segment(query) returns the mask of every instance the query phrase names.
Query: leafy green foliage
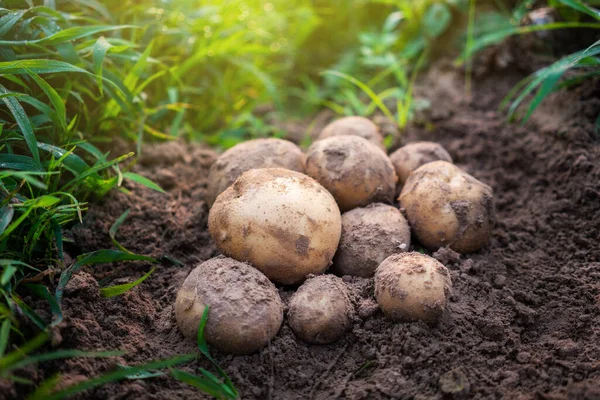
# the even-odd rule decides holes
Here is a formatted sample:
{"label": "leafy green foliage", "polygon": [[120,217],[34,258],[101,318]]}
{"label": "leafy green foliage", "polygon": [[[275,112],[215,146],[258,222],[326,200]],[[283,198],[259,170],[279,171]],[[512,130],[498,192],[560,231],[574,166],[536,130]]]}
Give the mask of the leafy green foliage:
{"label": "leafy green foliage", "polygon": [[[586,49],[566,56],[549,66],[539,70],[519,83],[507,96],[502,104],[502,108],[508,108],[508,114],[510,119],[514,118],[518,109],[530,96],[537,88],[537,92],[530,100],[525,114],[522,118],[523,123],[529,119],[535,110],[548,95],[556,91],[579,83],[584,79],[600,76],[600,41],[596,41],[593,45]],[[564,81],[560,84],[561,79],[567,71],[574,71],[579,70],[584,72]]]}

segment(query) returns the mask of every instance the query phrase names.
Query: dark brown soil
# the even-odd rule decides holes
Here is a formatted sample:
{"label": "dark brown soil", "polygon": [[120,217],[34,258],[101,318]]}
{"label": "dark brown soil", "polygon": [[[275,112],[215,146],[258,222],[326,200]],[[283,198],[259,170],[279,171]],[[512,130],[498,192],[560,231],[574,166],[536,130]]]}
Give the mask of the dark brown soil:
{"label": "dark brown soil", "polygon": [[[500,99],[521,75],[508,69],[477,79],[471,101],[465,96],[462,76],[451,68],[434,68],[419,91],[433,101],[428,117],[434,128],[412,126],[406,139],[438,141],[445,146],[457,164],[494,189],[498,219],[490,246],[465,257],[443,248],[434,255],[450,269],[453,287],[447,311],[436,327],[418,323],[393,323],[385,319],[374,303],[372,279],[344,277],[358,314],[350,331],[338,342],[328,345],[309,345],[295,338],[285,320],[277,337],[258,354],[235,357],[216,353],[216,358],[232,378],[244,399],[364,399],[415,398],[600,399],[600,146],[594,135],[593,122],[600,109],[599,92],[592,85],[553,97],[526,126],[508,124],[497,108]],[[170,143],[149,148],[139,169],[169,190],[166,196],[135,186],[131,195],[115,192],[101,204],[93,205],[83,224],[72,231],[71,255],[111,246],[107,230],[126,208],[133,210],[117,236],[123,245],[138,253],[177,258],[184,266],[164,262],[144,284],[119,297],[108,299],[100,297],[97,287],[133,280],[149,269],[149,265],[130,263],[91,268],[75,275],[67,289],[63,303],[65,317],[60,348],[128,351],[124,357],[108,359],[77,359],[43,364],[38,371],[38,379],[60,371],[66,384],[110,371],[117,363],[131,365],[194,351],[194,344],[183,337],[176,327],[173,307],[177,290],[197,263],[218,254],[207,232],[206,177],[214,154],[199,147]],[[89,399],[191,399],[199,396],[196,390],[169,377],[111,383],[79,397]],[[294,288],[279,288],[286,305]],[[415,239],[410,249],[420,249]],[[199,365],[188,365],[191,372]]]}

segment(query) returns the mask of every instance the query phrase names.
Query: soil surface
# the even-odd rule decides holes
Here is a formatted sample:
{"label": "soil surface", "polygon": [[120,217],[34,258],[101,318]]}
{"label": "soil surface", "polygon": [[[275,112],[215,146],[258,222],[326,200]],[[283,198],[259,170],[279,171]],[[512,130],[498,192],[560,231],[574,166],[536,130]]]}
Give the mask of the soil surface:
{"label": "soil surface", "polygon": [[[435,327],[419,323],[393,323],[385,319],[374,301],[372,279],[343,277],[357,311],[352,328],[342,339],[330,345],[310,345],[296,338],[286,322],[270,345],[254,355],[236,357],[213,352],[245,399],[416,399],[463,398],[550,399],[600,399],[600,148],[592,123],[600,111],[599,82],[551,97],[526,126],[507,123],[497,104],[523,73],[509,67],[475,78],[472,97],[465,96],[463,74],[441,64],[430,71],[418,93],[432,101],[432,108],[418,119],[429,122],[411,126],[406,134],[406,141],[433,140],[443,144],[459,167],[493,187],[496,203],[497,221],[490,244],[476,253],[462,256],[444,248],[433,255],[450,269],[453,287],[446,313]],[[146,148],[138,171],[156,180],[169,192],[162,194],[129,184],[130,194],[115,192],[100,204],[93,204],[83,224],[72,229],[69,255],[110,247],[109,228],[126,209],[132,210],[116,237],[130,251],[179,260],[182,265],[164,261],[147,281],[118,298],[101,298],[98,287],[133,281],[151,268],[147,263],[126,263],[87,268],[75,275],[66,290],[63,302],[65,321],[56,336],[57,347],[90,350],[126,350],[125,356],[106,359],[76,359],[42,364],[36,372],[38,380],[60,372],[65,386],[109,371],[118,364],[133,365],[195,351],[195,344],[183,337],[176,327],[174,309],[176,293],[189,273],[200,262],[218,254],[207,230],[208,207],[205,202],[208,170],[216,154],[199,146],[171,143]],[[199,399],[196,389],[165,377],[108,384],[79,397],[89,399]],[[287,308],[294,287],[278,288]],[[181,367],[191,372],[205,363]],[[420,250],[419,242],[413,238],[411,250]],[[12,393],[22,395],[18,386]]]}

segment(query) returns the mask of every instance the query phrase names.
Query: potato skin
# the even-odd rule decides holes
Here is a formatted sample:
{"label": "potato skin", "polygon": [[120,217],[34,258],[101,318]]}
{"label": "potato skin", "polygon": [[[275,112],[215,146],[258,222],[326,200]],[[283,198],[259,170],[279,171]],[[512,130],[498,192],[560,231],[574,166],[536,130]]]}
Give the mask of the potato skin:
{"label": "potato skin", "polygon": [[411,252],[392,255],[382,262],[376,271],[374,280],[375,286],[375,297],[381,309],[388,318],[394,321],[410,321],[421,320],[428,323],[433,323],[443,314],[451,288],[451,279],[447,268],[438,261],[431,257],[417,252]]}
{"label": "potato skin", "polygon": [[495,218],[493,195],[492,188],[481,182],[454,165],[444,161],[436,161],[423,165],[411,173],[403,188],[399,198],[400,204],[406,211],[407,218],[415,235],[424,246],[432,250],[440,247],[447,246],[460,253],[474,252],[489,242]]}
{"label": "potato skin", "polygon": [[392,164],[385,152],[372,143],[365,139],[357,136],[335,136],[314,142],[307,152],[306,173],[315,179],[331,192],[343,212],[356,207],[362,207],[374,202],[391,203],[395,193],[396,175]]}
{"label": "potato skin", "polygon": [[288,315],[288,322],[295,335],[306,342],[316,344],[325,344],[330,343],[338,339],[350,328],[353,309],[345,284],[340,278],[332,275],[323,275],[307,279],[290,299]]}
{"label": "potato skin", "polygon": [[210,168],[206,200],[211,207],[217,196],[234,183],[237,178],[245,171],[257,168],[283,168],[305,173],[305,156],[300,148],[290,141],[274,138],[248,140],[236,145],[223,153]]}
{"label": "potato skin", "polygon": [[338,119],[328,124],[320,133],[318,137],[318,140],[336,136],[348,135],[353,136],[358,136],[368,140],[376,145],[385,151],[384,140],[382,135],[378,126],[368,119],[363,117],[355,116],[351,116]]}
{"label": "potato skin", "polygon": [[285,284],[294,284],[303,281],[308,274],[321,274],[328,268],[339,243],[341,232],[341,215],[338,207],[330,193],[314,180],[304,174],[283,169],[274,168],[250,170],[246,172],[230,187],[219,196],[210,211],[208,224],[209,230],[219,249],[225,254],[236,259],[249,262],[276,283]]}
{"label": "potato skin", "polygon": [[400,184],[404,184],[412,171],[427,163],[439,160],[446,161],[452,163],[452,159],[450,155],[440,144],[433,142],[414,142],[405,145],[394,152],[390,155],[390,159],[395,169]]}
{"label": "potato skin", "polygon": [[176,318],[179,328],[186,337],[195,340],[199,324],[206,304],[210,307],[204,334],[207,342],[222,351],[235,354],[248,354],[257,351],[266,345],[278,332],[283,320],[283,305],[277,290],[264,274],[247,264],[223,256],[219,256],[202,263],[193,270],[184,282],[177,295],[175,308]]}
{"label": "potato skin", "polygon": [[342,234],[339,246],[333,261],[332,270],[339,275],[350,275],[364,277],[371,277],[380,263],[392,254],[403,252],[409,250],[411,235],[410,228],[406,219],[396,207],[380,203],[375,203],[363,208],[357,208],[342,214]]}

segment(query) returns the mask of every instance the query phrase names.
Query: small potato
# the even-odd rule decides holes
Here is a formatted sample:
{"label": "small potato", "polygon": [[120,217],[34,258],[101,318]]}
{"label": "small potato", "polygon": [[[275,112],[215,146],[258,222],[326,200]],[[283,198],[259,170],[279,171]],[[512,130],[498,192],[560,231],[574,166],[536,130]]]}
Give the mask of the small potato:
{"label": "small potato", "polygon": [[321,132],[318,137],[318,140],[336,136],[348,135],[353,136],[358,136],[368,140],[385,151],[384,140],[377,125],[368,119],[363,117],[355,116],[351,116],[338,119],[328,124]]}
{"label": "small potato", "polygon": [[444,161],[436,161],[423,165],[411,173],[403,188],[399,198],[400,204],[406,211],[406,215],[414,234],[424,246],[432,250],[440,247],[447,246],[460,253],[474,252],[483,246],[489,241],[495,217],[492,189],[454,165]]}
{"label": "small potato", "polygon": [[209,230],[218,247],[224,254],[242,261],[248,261],[275,282],[282,284],[294,284],[303,281],[308,274],[321,274],[328,268],[339,243],[341,232],[341,217],[339,209],[330,193],[314,180],[306,175],[285,169],[273,168],[251,170],[246,172],[231,186],[218,197],[210,211],[208,224]]}
{"label": "small potato", "polygon": [[452,159],[448,152],[439,144],[434,142],[414,142],[406,145],[400,148],[390,155],[390,159],[394,166],[400,185],[405,183],[410,173],[419,167],[427,163],[439,160],[446,161],[452,163]]}
{"label": "small potato", "polygon": [[277,333],[283,320],[283,304],[276,288],[262,273],[251,266],[227,257],[220,256],[204,262],[195,268],[186,279],[177,295],[175,308],[176,318],[179,328],[186,337],[195,340],[197,335],[198,327],[206,305],[210,306],[204,333],[207,342],[222,351],[235,354],[250,354],[264,347]]}
{"label": "small potato", "polygon": [[325,344],[333,342],[343,335],[350,328],[353,309],[345,284],[340,278],[332,275],[321,275],[307,280],[292,297],[290,301],[288,316],[289,325],[297,337],[307,342],[315,344]]}
{"label": "small potato", "polygon": [[284,168],[304,173],[305,167],[305,157],[300,148],[290,141],[273,138],[250,140],[239,144],[224,152],[211,167],[208,179],[208,184],[206,200],[210,207],[218,195],[234,183],[237,178],[245,171],[257,168]]}
{"label": "small potato", "polygon": [[306,173],[314,178],[332,193],[342,211],[346,211],[356,207],[362,207],[374,202],[392,203],[395,192],[396,176],[393,166],[385,152],[372,143],[365,139],[357,136],[336,136],[317,141],[310,147],[307,154]]}
{"label": "small potato", "polygon": [[389,256],[396,253],[407,251],[410,245],[411,232],[407,221],[397,208],[386,204],[376,203],[363,208],[357,208],[342,214],[342,234],[339,246],[333,261],[333,271],[340,275],[349,275],[365,277],[372,277],[379,264]]}
{"label": "small potato", "polygon": [[446,267],[432,257],[416,252],[393,254],[382,262],[376,271],[374,280],[375,288],[375,297],[380,307],[386,316],[395,321],[411,321],[420,320],[430,323],[434,322],[443,314],[451,288],[451,281],[449,273]]}

